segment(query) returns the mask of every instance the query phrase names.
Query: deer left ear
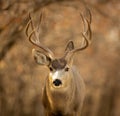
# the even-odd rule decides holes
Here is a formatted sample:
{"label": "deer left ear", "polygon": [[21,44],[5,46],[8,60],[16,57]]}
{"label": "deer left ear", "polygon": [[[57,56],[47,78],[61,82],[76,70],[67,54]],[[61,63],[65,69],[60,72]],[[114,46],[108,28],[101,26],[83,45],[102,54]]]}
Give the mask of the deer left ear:
{"label": "deer left ear", "polygon": [[73,55],[73,52],[69,52],[72,51],[74,48],[74,44],[72,40],[71,40],[67,43],[65,51],[67,55],[65,57],[69,65],[72,65],[73,60],[73,56],[72,58]]}
{"label": "deer left ear", "polygon": [[74,49],[74,44],[72,40],[70,40],[67,44],[65,50],[67,52],[68,52]]}
{"label": "deer left ear", "polygon": [[36,63],[40,65],[49,65],[51,60],[51,58],[47,56],[47,55],[42,53],[38,50],[33,49],[32,52],[33,55]]}

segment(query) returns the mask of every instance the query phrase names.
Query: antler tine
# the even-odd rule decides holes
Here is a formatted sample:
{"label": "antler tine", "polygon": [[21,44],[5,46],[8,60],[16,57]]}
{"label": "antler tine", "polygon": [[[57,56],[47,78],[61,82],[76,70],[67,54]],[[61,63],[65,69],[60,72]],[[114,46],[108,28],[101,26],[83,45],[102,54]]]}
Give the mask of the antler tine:
{"label": "antler tine", "polygon": [[38,29],[39,31],[42,21],[42,19],[43,15],[41,11],[39,19]]}
{"label": "antler tine", "polygon": [[[82,14],[80,14],[82,20],[84,25],[84,32],[82,32],[83,41],[81,47],[74,49],[73,52],[79,51],[84,49],[88,47],[90,43],[91,37],[91,26],[90,28],[91,20],[91,14],[89,10],[90,20],[89,22],[88,19],[84,18]],[[87,24],[87,31],[85,28]]]}
{"label": "antler tine", "polygon": [[[28,38],[31,34],[34,34],[36,35],[34,36],[38,39],[36,40],[39,40],[39,37],[38,37],[36,32],[35,31],[34,25],[32,21],[31,14],[29,12],[29,22],[27,23],[26,30],[26,34]],[[30,23],[33,31],[32,32],[30,35],[28,33],[30,25]],[[34,32],[35,33],[33,33],[33,32]],[[29,40],[30,40],[30,39],[29,38]]]}
{"label": "antler tine", "polygon": [[[33,31],[34,29],[33,33],[34,31],[33,35],[34,34],[36,39],[38,40],[36,41],[39,41],[39,37],[37,33],[36,34],[36,29],[33,27],[35,27],[33,22],[32,19],[31,14],[29,12],[29,17],[31,21],[31,26]],[[41,14],[42,16],[42,13]]]}
{"label": "antler tine", "polygon": [[[29,12],[29,19],[30,19],[27,25],[26,30],[26,34],[28,37],[30,42],[34,45],[38,47],[44,51],[51,57],[53,57],[53,52],[49,49],[43,45],[41,43],[39,39],[39,32],[37,32],[41,30],[39,29],[42,21],[42,13],[41,11],[40,17],[40,21],[36,29],[32,20],[31,14]],[[28,31],[29,29],[31,23],[32,32],[29,34],[28,35]],[[32,38],[32,37],[34,33],[35,39]]]}
{"label": "antler tine", "polygon": [[89,20],[88,20],[91,25],[92,19],[92,15],[90,9],[86,8],[87,11],[89,15]]}
{"label": "antler tine", "polygon": [[31,23],[31,20],[29,20],[26,26],[25,32],[28,38],[28,30]]}

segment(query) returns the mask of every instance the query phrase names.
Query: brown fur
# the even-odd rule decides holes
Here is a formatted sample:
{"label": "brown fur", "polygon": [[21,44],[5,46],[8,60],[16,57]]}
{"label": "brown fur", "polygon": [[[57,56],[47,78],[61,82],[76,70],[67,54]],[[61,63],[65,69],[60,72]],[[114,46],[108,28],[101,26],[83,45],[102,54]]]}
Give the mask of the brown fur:
{"label": "brown fur", "polygon": [[75,68],[72,68],[69,73],[70,73],[71,78],[70,78],[71,80],[69,84],[68,82],[68,87],[65,89],[61,89],[63,88],[59,89],[61,90],[57,89],[52,90],[49,83],[49,77],[47,77],[43,93],[43,102],[45,109],[45,111],[46,115],[44,116],[80,116],[80,114],[84,98],[85,92],[84,82],[83,81],[79,74]]}
{"label": "brown fur", "polygon": [[53,68],[57,70],[58,69],[63,69],[66,65],[67,61],[66,63],[66,60],[61,58],[62,59],[56,59],[51,62],[53,63],[51,63]]}

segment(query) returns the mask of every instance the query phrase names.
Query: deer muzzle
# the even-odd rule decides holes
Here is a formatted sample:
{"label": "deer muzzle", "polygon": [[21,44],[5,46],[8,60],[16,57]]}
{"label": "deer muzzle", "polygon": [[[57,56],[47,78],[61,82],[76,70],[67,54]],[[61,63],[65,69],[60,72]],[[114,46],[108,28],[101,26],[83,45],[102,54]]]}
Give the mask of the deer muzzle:
{"label": "deer muzzle", "polygon": [[55,79],[53,82],[54,86],[58,86],[62,85],[62,81],[59,79]]}
{"label": "deer muzzle", "polygon": [[62,87],[64,83],[63,80],[62,72],[60,71],[55,71],[57,72],[50,73],[49,77],[50,76],[51,83],[53,86],[53,87],[57,88],[61,88]]}

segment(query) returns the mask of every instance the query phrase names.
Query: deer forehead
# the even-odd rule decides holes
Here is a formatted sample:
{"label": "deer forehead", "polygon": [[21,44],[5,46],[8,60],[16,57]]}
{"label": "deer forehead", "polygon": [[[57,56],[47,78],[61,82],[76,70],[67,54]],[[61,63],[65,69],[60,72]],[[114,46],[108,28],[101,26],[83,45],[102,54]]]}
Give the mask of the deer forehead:
{"label": "deer forehead", "polygon": [[65,67],[67,63],[68,62],[64,59],[63,58],[59,59],[56,59],[51,62],[52,69],[53,67],[55,70],[59,70],[65,68]]}

